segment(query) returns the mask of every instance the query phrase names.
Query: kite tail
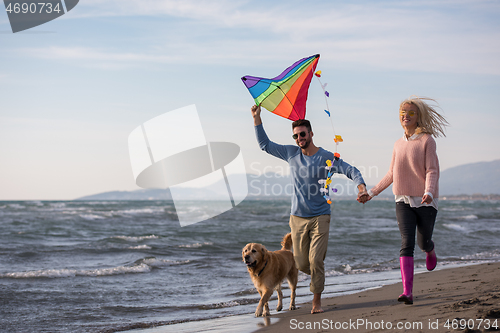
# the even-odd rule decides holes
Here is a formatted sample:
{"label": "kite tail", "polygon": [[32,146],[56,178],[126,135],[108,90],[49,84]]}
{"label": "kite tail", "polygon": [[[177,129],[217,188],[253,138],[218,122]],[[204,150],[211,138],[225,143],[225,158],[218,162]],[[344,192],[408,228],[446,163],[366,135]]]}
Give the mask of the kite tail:
{"label": "kite tail", "polygon": [[[329,97],[329,93],[325,90],[326,83],[324,86],[318,76],[319,75],[315,75],[324,93],[324,96],[326,105],[326,109],[325,111],[329,117],[332,128],[332,129],[335,139],[337,136],[334,126],[333,121],[331,116],[331,112],[329,108],[328,101],[327,97]],[[337,152],[339,142],[336,140],[334,140],[335,144],[335,152]]]}

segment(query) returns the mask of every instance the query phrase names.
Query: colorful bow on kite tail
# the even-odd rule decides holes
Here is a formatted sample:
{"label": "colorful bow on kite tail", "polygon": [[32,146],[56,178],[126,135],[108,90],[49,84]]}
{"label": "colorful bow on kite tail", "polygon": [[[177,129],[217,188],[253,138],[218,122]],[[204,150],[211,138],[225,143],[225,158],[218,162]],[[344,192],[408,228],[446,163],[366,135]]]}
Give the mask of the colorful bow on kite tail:
{"label": "colorful bow on kite tail", "polygon": [[336,151],[337,153],[338,143],[343,142],[343,140],[341,136],[336,134],[331,116],[331,113],[329,109],[328,103],[329,93],[326,89],[327,83],[323,84],[319,78],[321,77],[321,72],[320,70],[314,73],[324,92],[326,105],[327,109],[325,110],[324,110],[330,119],[330,121],[334,135],[334,141],[336,145],[335,153]]}
{"label": "colorful bow on kite tail", "polygon": [[328,204],[332,204],[332,198],[330,193],[337,193],[337,189],[332,187],[332,179],[333,173],[334,163],[340,159],[340,154],[337,152],[338,144],[343,141],[342,137],[336,134],[335,131],[328,104],[329,93],[326,89],[327,83],[323,84],[319,78],[321,77],[321,70],[314,73],[318,80],[324,92],[326,105],[327,109],[324,110],[330,119],[331,124],[334,135],[334,141],[336,145],[335,150],[334,157],[333,161],[328,159],[326,162],[327,166],[325,167],[328,173],[326,179],[322,179],[317,182],[323,187],[319,189]]}
{"label": "colorful bow on kite tail", "polygon": [[299,60],[289,67],[278,76],[272,79],[249,76],[242,77],[243,82],[254,99],[256,104],[262,106],[273,113],[293,121],[305,118],[308,89],[318,62],[320,55],[318,54]]}
{"label": "colorful bow on kite tail", "polygon": [[[332,199],[330,195],[330,191],[333,193],[337,193],[337,189],[332,187],[331,186],[332,181],[331,179],[333,175],[332,169],[333,167],[333,163],[330,159],[326,161],[327,166],[325,167],[328,172],[327,177],[326,179],[322,179],[318,180],[318,183],[323,186],[320,188],[320,192],[324,195],[323,196],[329,205],[330,204],[332,203]],[[339,160],[340,156],[340,154],[336,153],[334,155],[334,162],[335,161]]]}

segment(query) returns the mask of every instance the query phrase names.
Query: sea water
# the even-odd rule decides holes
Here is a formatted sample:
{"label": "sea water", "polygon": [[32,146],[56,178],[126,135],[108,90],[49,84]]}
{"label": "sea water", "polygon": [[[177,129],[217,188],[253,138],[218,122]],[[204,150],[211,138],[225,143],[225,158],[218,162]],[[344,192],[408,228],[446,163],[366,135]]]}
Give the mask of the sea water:
{"label": "sea water", "polygon": [[[263,243],[270,251],[280,249],[280,240],[289,230],[288,224],[290,204],[288,200],[247,201],[229,211],[206,221],[181,228],[177,220],[173,203],[168,201],[32,201],[0,202],[0,332],[111,332],[254,313],[259,298],[241,258],[241,249],[249,242]],[[329,297],[363,290],[399,281],[399,257],[400,236],[395,217],[395,203],[390,201],[371,201],[363,206],[354,200],[339,200],[334,203],[325,267],[327,279],[324,296]],[[500,201],[449,201],[441,200],[433,238],[439,260],[438,267],[462,264],[500,261]],[[310,301],[309,276],[299,273],[298,303]],[[417,248],[415,252],[417,271],[425,266],[425,255]],[[289,292],[284,283],[284,309],[288,308]],[[271,308],[277,306],[273,297]]]}

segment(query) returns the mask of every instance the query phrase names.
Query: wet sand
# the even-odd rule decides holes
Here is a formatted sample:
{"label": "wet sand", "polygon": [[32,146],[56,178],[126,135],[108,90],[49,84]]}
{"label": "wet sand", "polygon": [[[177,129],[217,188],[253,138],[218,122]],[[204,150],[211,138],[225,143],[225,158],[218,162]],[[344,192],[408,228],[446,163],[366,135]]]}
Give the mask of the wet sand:
{"label": "wet sand", "polygon": [[[271,311],[271,316],[266,318],[256,318],[251,314],[137,330],[129,332],[158,333],[175,332],[179,333],[226,332],[248,333],[253,332],[270,332],[274,333],[297,332],[422,332],[479,332],[500,331],[500,263],[488,263],[484,264],[444,269],[414,275],[414,305],[406,305],[397,301],[398,295],[402,293],[402,284],[398,283],[353,294],[323,299],[323,307],[325,313],[311,315],[311,303],[299,304],[297,310],[279,312]],[[284,309],[288,307],[289,299],[285,289]],[[270,302],[270,309],[276,306],[276,300]]]}
{"label": "wet sand", "polygon": [[274,317],[281,318],[279,322],[258,330],[258,332],[332,332],[336,331],[347,332],[448,332],[455,331],[482,332],[488,329],[500,330],[500,263],[489,263],[415,274],[414,283],[414,305],[406,305],[397,301],[398,295],[402,293],[402,284],[399,283],[355,294],[331,298],[323,300],[324,313],[311,315],[311,303],[303,304],[299,310],[282,312]]}

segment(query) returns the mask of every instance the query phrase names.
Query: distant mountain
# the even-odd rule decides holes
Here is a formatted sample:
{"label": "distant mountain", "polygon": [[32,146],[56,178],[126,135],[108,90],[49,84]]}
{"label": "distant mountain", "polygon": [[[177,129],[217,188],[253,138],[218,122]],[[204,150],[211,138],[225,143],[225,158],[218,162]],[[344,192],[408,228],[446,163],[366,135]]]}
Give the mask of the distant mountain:
{"label": "distant mountain", "polygon": [[128,191],[115,191],[105,192],[97,194],[82,197],[75,199],[78,200],[136,200],[172,200],[172,198],[169,189],[140,189],[142,190]]}
{"label": "distant mountain", "polygon": [[[463,165],[447,169],[441,172],[440,181],[440,196],[483,194],[500,194],[500,159],[490,162],[480,162]],[[292,189],[289,176],[268,173],[259,176],[247,173],[248,194],[247,199],[251,200],[268,199],[285,199],[290,197]],[[75,200],[173,200],[169,189],[141,189],[133,191],[113,191],[82,197]],[[186,188],[180,190],[183,198],[191,200],[214,199],[224,198],[227,188],[224,181],[220,181],[207,188],[196,189]],[[355,185],[344,176],[332,179],[333,186],[338,191],[336,195],[340,198],[354,197],[357,193]],[[388,188],[380,196],[392,197],[392,189]]]}
{"label": "distant mountain", "polygon": [[476,194],[500,194],[500,160],[496,160],[489,162],[479,162],[461,165],[447,169],[441,172],[440,179],[440,196],[465,194],[469,195]]}
{"label": "distant mountain", "polygon": [[[248,191],[247,200],[276,199],[289,199],[292,193],[292,184],[289,176],[272,173],[268,173],[262,175],[246,174]],[[142,189],[133,191],[116,191],[106,192],[82,197],[75,200],[172,200],[172,196],[169,189]],[[180,189],[182,197],[187,200],[220,199],[227,197],[227,186],[223,180],[211,185],[207,188],[186,188]],[[354,197],[357,195],[357,189],[353,182],[348,179],[344,176],[338,175],[338,178],[332,178],[332,188],[338,189],[336,195],[339,199]],[[246,193],[236,192],[242,189],[233,189],[233,195],[239,194],[241,197]],[[383,193],[389,194],[390,189]]]}
{"label": "distant mountain", "polygon": [[[266,174],[259,176],[251,174],[246,174],[247,178],[248,194],[247,199],[274,198],[276,199],[287,198],[291,195],[291,186],[289,177],[276,174]],[[172,196],[169,189],[142,189],[133,191],[116,191],[106,192],[82,197],[75,200],[172,200]],[[200,200],[209,198],[215,200],[227,197],[227,184],[222,180],[213,184],[206,188],[186,188],[178,189],[177,193],[187,200]],[[238,189],[232,188],[233,195],[239,194],[243,195],[246,193],[237,193]]]}

